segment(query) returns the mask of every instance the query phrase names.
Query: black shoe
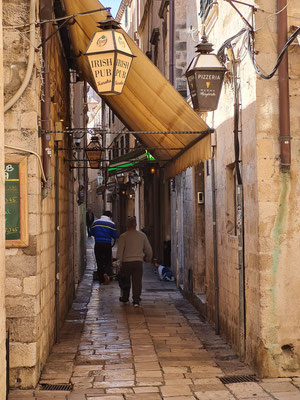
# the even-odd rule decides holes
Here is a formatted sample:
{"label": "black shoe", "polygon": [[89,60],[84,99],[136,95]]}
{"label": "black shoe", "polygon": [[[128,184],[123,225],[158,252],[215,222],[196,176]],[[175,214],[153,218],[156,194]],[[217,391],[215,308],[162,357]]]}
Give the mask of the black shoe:
{"label": "black shoe", "polygon": [[139,303],[135,302],[133,303],[133,307],[138,308],[140,306]]}
{"label": "black shoe", "polygon": [[129,303],[127,302],[129,301],[121,297],[119,297],[119,301],[125,304]]}

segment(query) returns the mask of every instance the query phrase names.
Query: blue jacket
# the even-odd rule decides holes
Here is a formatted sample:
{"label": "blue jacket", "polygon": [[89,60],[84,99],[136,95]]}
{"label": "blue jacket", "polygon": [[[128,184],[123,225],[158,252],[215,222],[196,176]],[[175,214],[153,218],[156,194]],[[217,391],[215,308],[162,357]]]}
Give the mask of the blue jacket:
{"label": "blue jacket", "polygon": [[114,222],[112,222],[110,218],[106,216],[101,216],[101,218],[94,221],[90,229],[90,231],[91,235],[95,237],[95,242],[98,243],[111,243],[112,239],[116,239],[118,236],[117,230]]}

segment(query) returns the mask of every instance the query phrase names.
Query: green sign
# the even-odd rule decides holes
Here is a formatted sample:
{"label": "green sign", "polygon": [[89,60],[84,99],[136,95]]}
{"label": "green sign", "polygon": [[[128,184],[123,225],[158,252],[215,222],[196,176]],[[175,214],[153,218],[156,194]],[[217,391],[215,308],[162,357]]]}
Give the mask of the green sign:
{"label": "green sign", "polygon": [[5,212],[6,234],[6,240],[17,240],[21,238],[20,223],[20,190],[19,167],[19,163],[5,163]]}

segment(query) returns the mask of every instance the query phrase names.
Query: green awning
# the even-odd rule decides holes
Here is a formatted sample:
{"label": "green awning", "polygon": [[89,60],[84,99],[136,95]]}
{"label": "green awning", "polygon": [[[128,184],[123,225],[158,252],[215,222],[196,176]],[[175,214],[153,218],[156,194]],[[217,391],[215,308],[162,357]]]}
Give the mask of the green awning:
{"label": "green awning", "polygon": [[147,163],[152,163],[156,162],[155,158],[145,149],[137,149],[130,152],[113,160],[110,164],[108,169],[110,177],[111,176],[119,173],[128,171],[135,167],[138,167]]}

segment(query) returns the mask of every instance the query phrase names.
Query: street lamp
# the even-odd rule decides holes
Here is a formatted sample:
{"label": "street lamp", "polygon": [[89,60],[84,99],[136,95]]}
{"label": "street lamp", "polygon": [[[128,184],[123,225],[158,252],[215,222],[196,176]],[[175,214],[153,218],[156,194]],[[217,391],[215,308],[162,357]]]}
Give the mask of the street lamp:
{"label": "street lamp", "polygon": [[213,50],[213,45],[207,41],[207,37],[204,32],[201,38],[201,42],[196,46],[198,54],[192,60],[185,74],[187,78],[194,110],[201,112],[212,111],[217,109],[222,87],[224,76],[226,70],[225,66],[221,63],[216,54],[210,54]]}
{"label": "street lamp", "polygon": [[99,27],[102,31],[95,32],[88,46],[85,54],[89,64],[97,90],[99,94],[112,95],[121,94],[134,56],[122,32],[115,31],[119,28],[119,23],[112,19],[111,15],[109,13],[106,21],[99,21]]}
{"label": "street lamp", "polygon": [[92,136],[89,144],[85,149],[86,155],[89,162],[90,166],[92,169],[96,169],[100,168],[100,164],[102,156],[103,150],[103,149],[100,144],[97,136]]}

